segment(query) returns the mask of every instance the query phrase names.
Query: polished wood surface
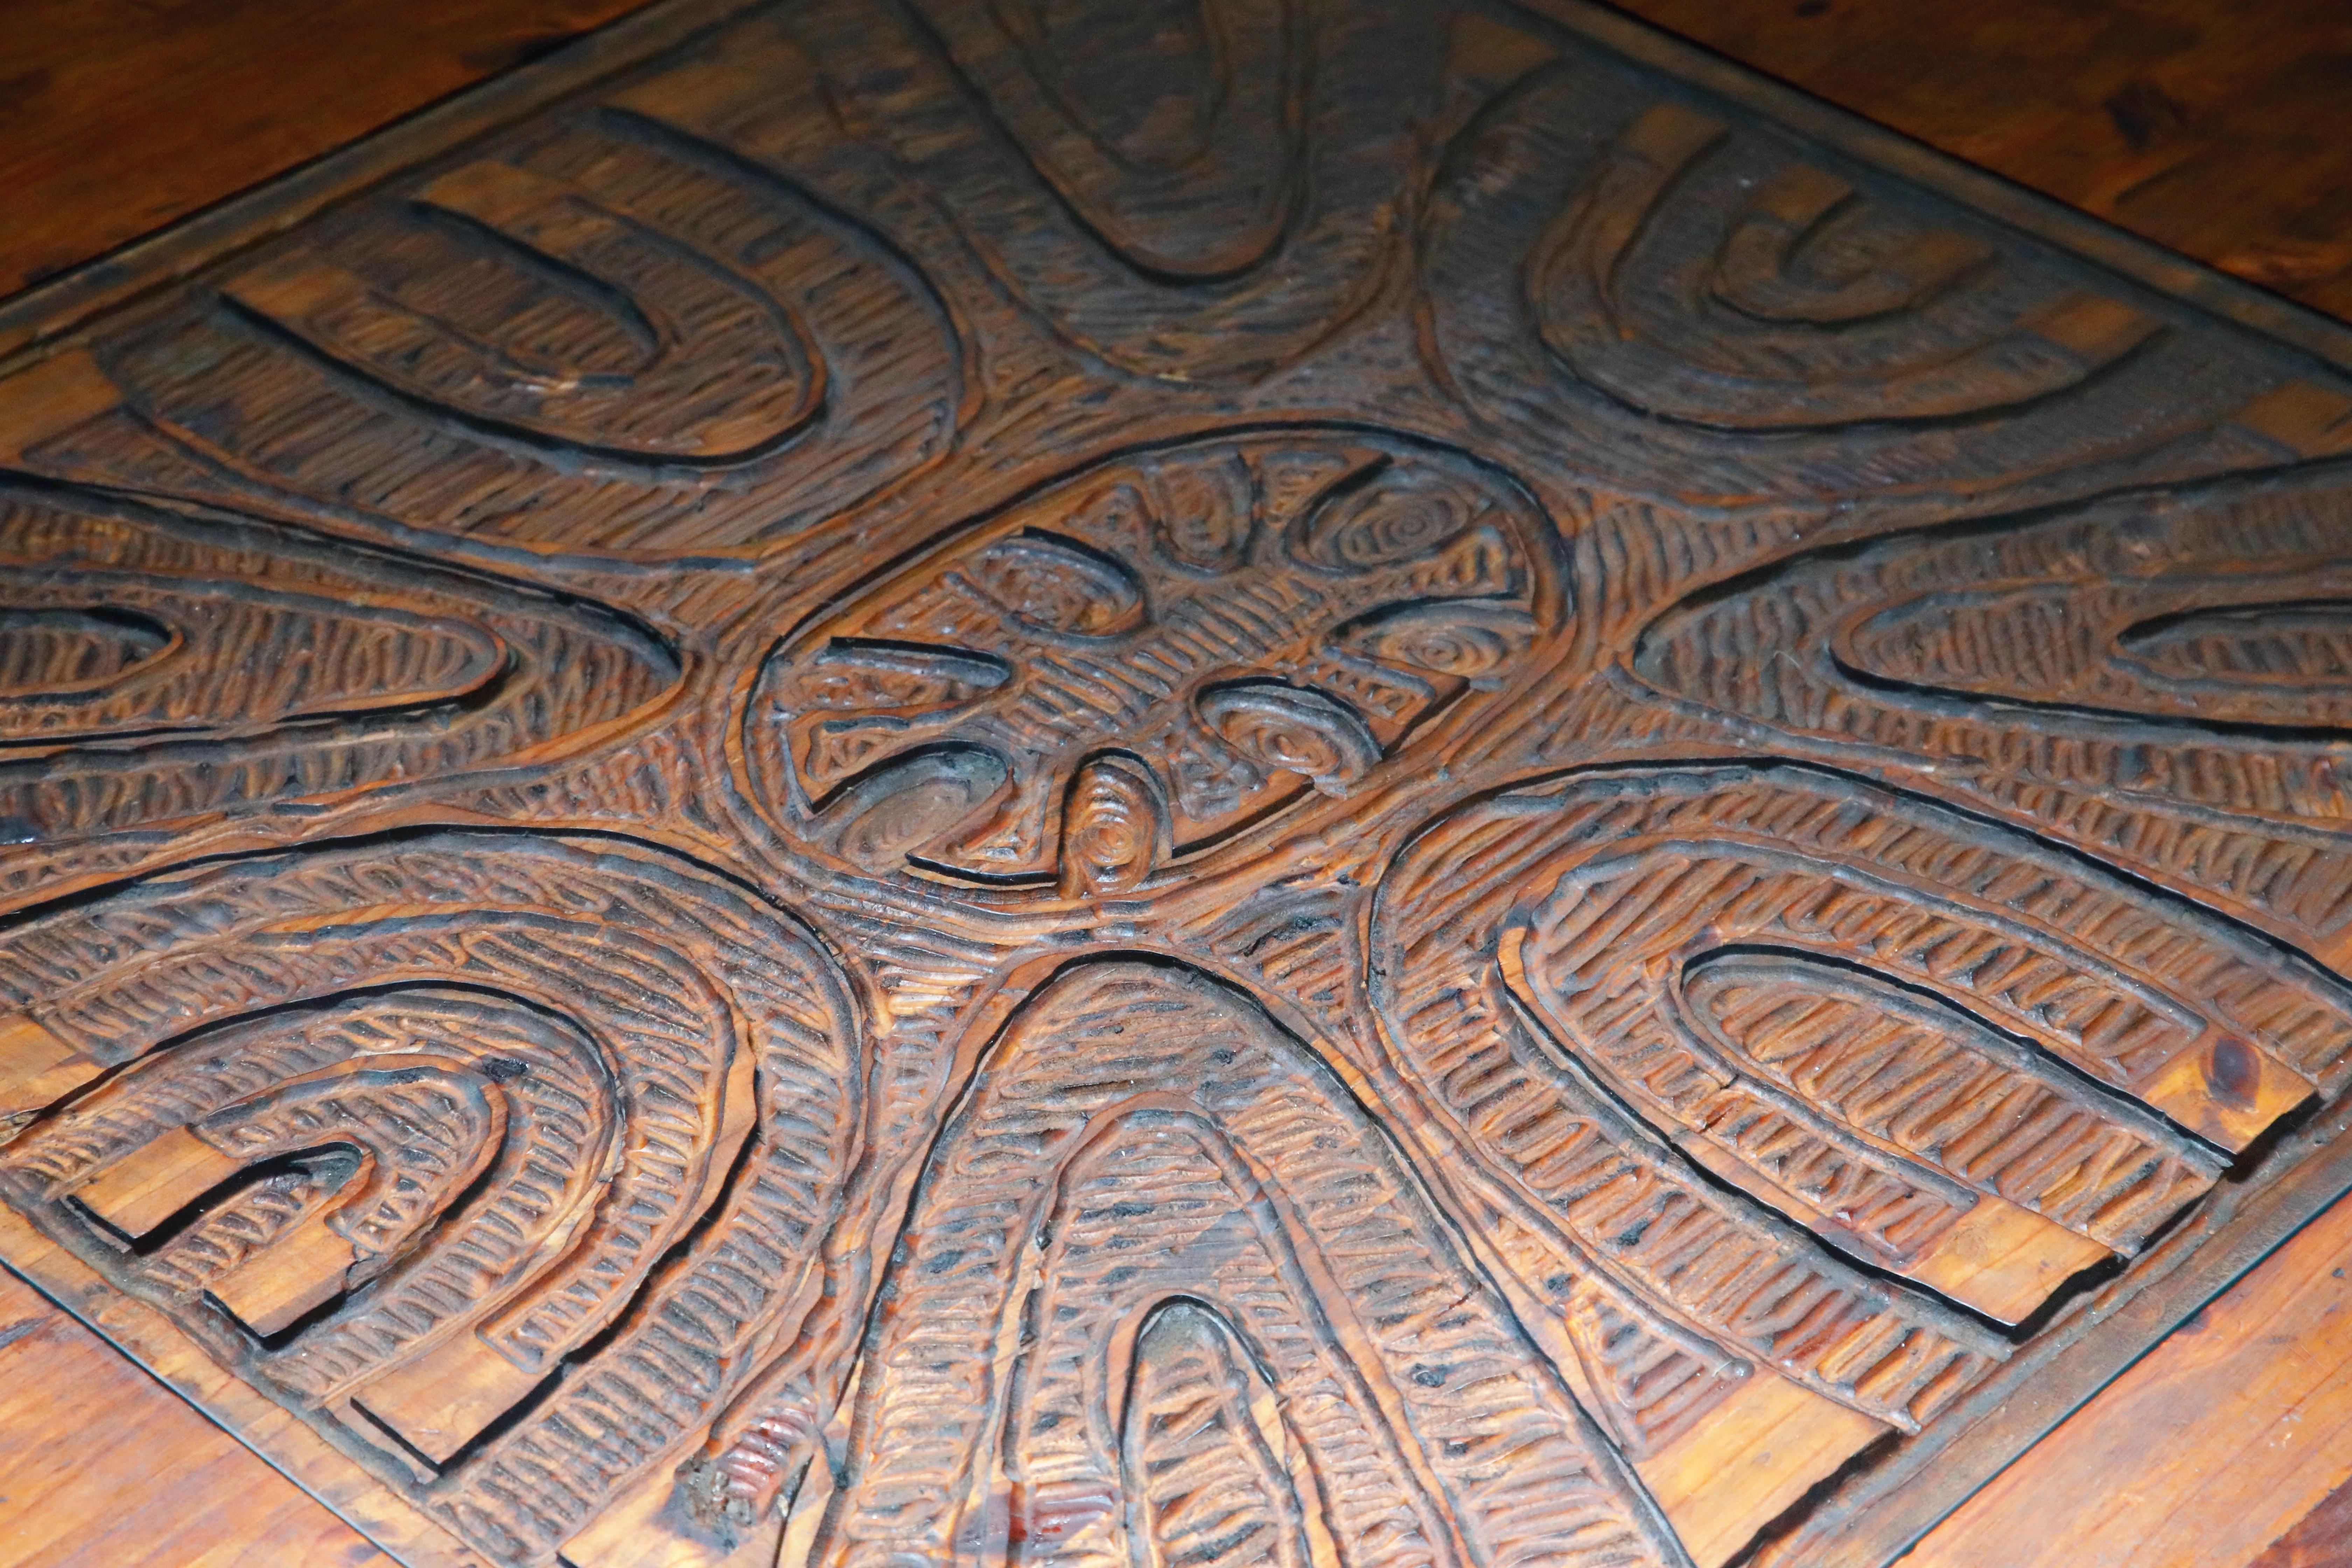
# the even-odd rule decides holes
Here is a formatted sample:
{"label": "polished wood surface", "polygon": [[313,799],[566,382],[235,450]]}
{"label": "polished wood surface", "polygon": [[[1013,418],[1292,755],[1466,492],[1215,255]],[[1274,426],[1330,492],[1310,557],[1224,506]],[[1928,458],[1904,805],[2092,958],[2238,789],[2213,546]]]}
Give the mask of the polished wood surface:
{"label": "polished wood surface", "polygon": [[9,124],[0,142],[0,184],[7,221],[0,226],[0,296],[32,284],[340,146],[439,98],[531,58],[630,9],[638,0],[310,0],[296,5],[253,0],[0,0],[0,102]]}
{"label": "polished wood surface", "polygon": [[8,1568],[226,1568],[267,1563],[314,1568],[394,1568],[389,1559],[226,1433],[12,1274],[0,1269],[0,1563]]}
{"label": "polished wood surface", "polygon": [[[1907,1568],[1976,1568],[1993,1542],[2009,1568],[2143,1568],[2147,1565],[2277,1568],[2305,1561],[2294,1552],[2326,1543],[2327,1516],[2315,1510],[2352,1476],[2352,1205],[2338,1205],[2178,1331],[1932,1532],[1905,1562]],[[2310,1514],[2309,1542],[2266,1550]]]}
{"label": "polished wood surface", "polygon": [[2329,312],[2352,313],[2352,11],[2336,0],[2007,0],[1958,5],[1931,0],[1618,0],[1621,8],[2140,235]]}
{"label": "polished wood surface", "polygon": [[2341,721],[2347,387],[2333,372],[1772,127],[1772,100],[1712,100],[1510,12],[1399,7],[1220,38],[1076,7],[1036,27],[944,2],[902,17],[822,3],[770,14],[298,229],[0,384],[0,462],[28,476],[0,533],[25,585],[0,640],[17,766],[9,792],[5,1186],[57,1269],[93,1271],[223,1418],[321,1489],[367,1488],[409,1561],[696,1564],[1038,1543],[1341,1560],[1421,1534],[1565,1560],[1722,1563],[1801,1514],[1825,1478],[1931,1454],[2024,1344],[2098,1333],[2076,1289],[2135,1254],[2342,1068],[2345,860],[2329,748]]}

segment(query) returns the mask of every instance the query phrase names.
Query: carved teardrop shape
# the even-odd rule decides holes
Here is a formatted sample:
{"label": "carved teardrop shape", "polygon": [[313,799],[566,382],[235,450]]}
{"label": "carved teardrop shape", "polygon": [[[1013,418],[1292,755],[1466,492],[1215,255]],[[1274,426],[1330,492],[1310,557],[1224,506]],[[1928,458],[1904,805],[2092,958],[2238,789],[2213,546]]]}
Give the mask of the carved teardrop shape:
{"label": "carved teardrop shape", "polygon": [[997,542],[968,563],[959,574],[974,591],[1022,624],[1037,630],[1070,636],[1108,637],[1133,629],[1146,617],[1143,593],[1133,574],[1111,560],[1055,535],[1033,531]]}
{"label": "carved teardrop shape", "polygon": [[1229,572],[1244,563],[1253,537],[1258,508],[1255,479],[1238,452],[1197,460],[1165,464],[1150,476],[1149,492],[1162,550],[1180,563],[1201,571]]}
{"label": "carved teardrop shape", "polygon": [[887,869],[906,856],[946,837],[972,821],[1006,782],[1010,772],[996,754],[977,747],[948,747],[894,758],[845,790],[819,816],[833,830],[834,847],[849,861],[871,870]]}
{"label": "carved teardrop shape", "polygon": [[1074,778],[1065,809],[1061,851],[1063,890],[1074,896],[1123,893],[1139,885],[1169,853],[1171,834],[1167,808],[1150,768],[1135,759],[1113,755],[1097,758],[1085,764]]}
{"label": "carved teardrop shape", "polygon": [[1433,552],[1468,530],[1480,509],[1482,499],[1449,474],[1428,468],[1385,466],[1335,489],[1303,521],[1293,547],[1300,561],[1333,571],[1350,571],[1391,564]]}
{"label": "carved teardrop shape", "polygon": [[1208,690],[1199,699],[1199,710],[1205,725],[1242,755],[1263,768],[1305,774],[1325,794],[1342,795],[1381,759],[1376,738],[1354,709],[1324,692],[1273,680],[1235,683]]}
{"label": "carved teardrop shape", "polygon": [[1390,607],[1341,627],[1335,639],[1339,648],[1364,658],[1480,683],[1487,681],[1526,650],[1536,629],[1531,616],[1515,605],[1444,600]]}

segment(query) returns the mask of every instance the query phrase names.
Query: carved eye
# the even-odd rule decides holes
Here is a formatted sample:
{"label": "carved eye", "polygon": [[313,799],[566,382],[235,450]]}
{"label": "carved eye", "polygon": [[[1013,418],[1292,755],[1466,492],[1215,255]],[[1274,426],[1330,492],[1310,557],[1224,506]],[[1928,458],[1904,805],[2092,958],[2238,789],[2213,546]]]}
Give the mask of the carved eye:
{"label": "carved eye", "polygon": [[1178,563],[1203,571],[1229,571],[1239,567],[1246,557],[1255,519],[1255,486],[1246,463],[1236,454],[1220,461],[1170,465],[1152,477],[1150,490],[1161,548]]}
{"label": "carved eye", "polygon": [[1168,813],[1155,779],[1143,763],[1126,757],[1108,756],[1091,759],[1073,780],[1065,811],[1060,862],[1064,889],[1073,895],[1122,892],[1139,884],[1167,852],[1170,835]]}
{"label": "carved eye", "polygon": [[1334,640],[1341,650],[1380,662],[1412,668],[1476,682],[1491,675],[1526,648],[1535,630],[1532,617],[1516,606],[1443,601],[1391,607],[1360,618],[1339,629]]}
{"label": "carved eye", "polygon": [[173,638],[165,626],[145,616],[106,608],[62,609],[0,611],[0,697],[48,695],[99,689],[114,681],[163,651]]}
{"label": "carved eye", "polygon": [[906,855],[947,836],[976,816],[1008,781],[1010,772],[1003,759],[980,747],[952,747],[895,757],[838,794],[818,816],[833,826],[837,852],[855,863],[872,870],[892,869]]}
{"label": "carved eye", "polygon": [[1362,718],[1347,705],[1323,692],[1273,680],[1236,682],[1202,692],[1196,704],[1204,724],[1237,752],[1265,769],[1304,773],[1325,794],[1340,795],[1380,760],[1380,745]]}
{"label": "carved eye", "polygon": [[1004,660],[964,650],[835,639],[796,681],[795,703],[805,708],[854,711],[906,708],[934,710],[961,706],[1004,684],[1012,673]]}
{"label": "carved eye", "polygon": [[1356,571],[1403,562],[1433,552],[1463,532],[1474,521],[1474,498],[1445,475],[1429,470],[1384,467],[1368,479],[1336,489],[1307,516],[1293,548],[1304,562],[1330,570]]}
{"label": "carved eye", "polygon": [[971,589],[1018,622],[1039,630],[1075,636],[1108,637],[1133,629],[1144,620],[1144,600],[1139,584],[1123,566],[1076,543],[1041,532],[1031,532],[995,542],[961,568],[958,575]]}

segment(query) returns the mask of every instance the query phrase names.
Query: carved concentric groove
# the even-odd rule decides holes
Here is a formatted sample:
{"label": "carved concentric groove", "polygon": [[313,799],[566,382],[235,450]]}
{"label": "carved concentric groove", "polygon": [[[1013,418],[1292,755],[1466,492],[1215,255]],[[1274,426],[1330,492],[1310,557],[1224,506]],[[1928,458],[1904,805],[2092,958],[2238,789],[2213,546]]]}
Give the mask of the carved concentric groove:
{"label": "carved concentric groove", "polygon": [[[1185,445],[1087,469],[893,572],[771,657],[752,693],[742,737],[753,790],[780,830],[877,871],[907,856],[933,869],[1000,883],[1070,878],[1060,861],[1073,780],[1098,752],[1129,756],[1169,820],[1165,859],[1229,837],[1310,790],[1343,796],[1445,708],[1507,685],[1560,614],[1547,526],[1516,488],[1449,455],[1333,434],[1265,435]],[[879,812],[891,828],[878,836],[865,826]]]}
{"label": "carved concentric groove", "polygon": [[[499,1558],[535,1561],[710,1417],[748,1371],[747,1354],[808,1308],[818,1249],[845,1182],[860,1112],[855,1022],[838,980],[810,938],[763,905],[668,857],[618,843],[446,833],[384,845],[245,861],[163,879],[18,928],[0,945],[14,1031],[39,1030],[104,1083],[20,1137],[0,1157],[0,1176],[16,1203],[47,1209],[67,1197],[134,1232],[176,1193],[184,1202],[250,1161],[332,1140],[362,1150],[365,1184],[319,1225],[278,1226],[223,1272],[220,1235],[183,1237],[149,1279],[245,1373],[368,1442],[381,1426],[446,1468],[430,1503]],[[258,1350],[193,1299],[194,1287],[268,1309],[260,1331],[303,1325],[287,1344]],[[481,1444],[474,1436],[561,1371],[562,1382]],[[282,1196],[250,1194],[248,1235]],[[598,1436],[625,1419],[626,1442]]]}

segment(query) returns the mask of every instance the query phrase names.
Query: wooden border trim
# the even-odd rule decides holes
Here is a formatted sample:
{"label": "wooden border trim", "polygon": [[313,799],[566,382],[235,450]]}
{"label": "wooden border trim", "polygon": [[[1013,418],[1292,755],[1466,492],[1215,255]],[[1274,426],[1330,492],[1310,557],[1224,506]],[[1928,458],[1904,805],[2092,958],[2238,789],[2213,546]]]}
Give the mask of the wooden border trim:
{"label": "wooden border trim", "polygon": [[94,319],[259,242],[417,164],[609,78],[751,8],[759,0],[655,0],[560,47],[543,58],[459,89],[411,114],[23,290],[0,297],[0,375],[68,344]]}
{"label": "wooden border trim", "polygon": [[414,1568],[494,1568],[498,1567],[286,1410],[213,1363],[208,1353],[151,1306],[116,1292],[95,1270],[48,1239],[12,1208],[0,1205],[0,1264],[110,1344],[399,1563]]}
{"label": "wooden border trim", "polygon": [[2172,1232],[2107,1286],[2075,1299],[2008,1363],[1920,1436],[1902,1440],[1868,1467],[1845,1477],[1787,1531],[1749,1558],[1754,1568],[1884,1568],[2000,1472],[2027,1457],[2041,1439],[2313,1220],[2352,1191],[2352,1097],[2328,1108],[2282,1142],[2249,1171],[2218,1187]]}
{"label": "wooden border trim", "polygon": [[2339,368],[2352,370],[2352,325],[2263,289],[1973,164],[1648,23],[1590,0],[1512,0],[1514,4],[1612,52],[1771,119],[1837,152],[1947,196],[2021,234],[2062,247],[2092,264],[2302,350]]}

